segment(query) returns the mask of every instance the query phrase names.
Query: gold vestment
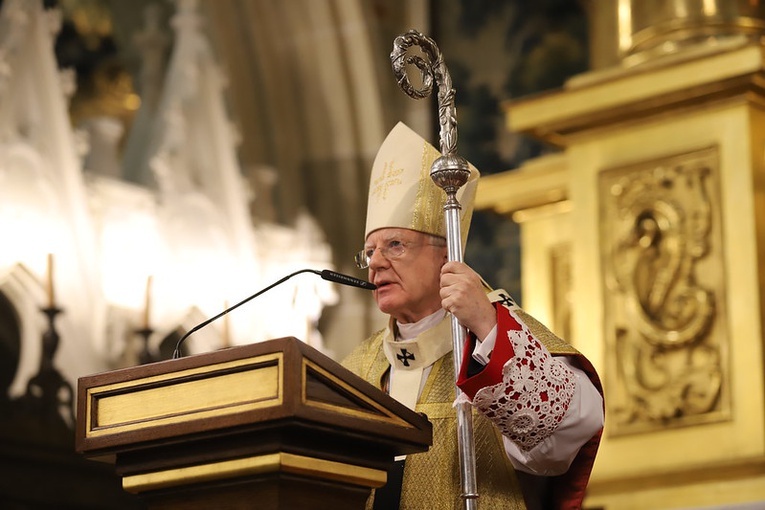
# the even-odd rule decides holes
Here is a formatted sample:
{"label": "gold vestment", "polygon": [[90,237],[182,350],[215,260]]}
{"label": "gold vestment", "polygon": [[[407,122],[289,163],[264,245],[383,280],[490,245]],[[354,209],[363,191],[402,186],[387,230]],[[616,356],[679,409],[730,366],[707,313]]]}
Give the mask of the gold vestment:
{"label": "gold vestment", "polygon": [[[400,506],[400,510],[451,509],[462,508],[460,493],[460,469],[458,455],[456,413],[452,406],[455,396],[455,381],[452,357],[450,352],[435,363],[424,387],[415,410],[426,414],[433,426],[433,446],[426,452],[410,455],[406,459]],[[480,509],[525,510],[526,506],[513,468],[505,452],[500,434],[491,422],[478,413],[473,413],[473,422],[479,504]],[[382,388],[383,379],[390,366],[383,352],[382,343],[386,330],[381,330],[356,348],[343,362],[345,366],[378,388]],[[444,320],[439,327],[450,328],[450,320]],[[373,496],[367,503],[367,510],[372,508]],[[451,334],[447,328],[445,334]]]}

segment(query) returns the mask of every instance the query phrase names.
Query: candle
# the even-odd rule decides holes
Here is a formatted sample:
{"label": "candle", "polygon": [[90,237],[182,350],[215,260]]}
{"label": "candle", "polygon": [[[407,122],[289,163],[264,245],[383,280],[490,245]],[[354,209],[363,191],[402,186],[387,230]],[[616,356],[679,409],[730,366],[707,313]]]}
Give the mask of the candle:
{"label": "candle", "polygon": [[150,274],[147,278],[145,292],[145,301],[143,319],[143,329],[149,329],[150,323],[151,298],[152,284],[153,277]]}
{"label": "candle", "polygon": [[54,259],[52,253],[47,253],[47,272],[46,291],[48,299],[48,305],[50,309],[55,308],[54,276]]}
{"label": "candle", "polygon": [[[223,317],[222,347],[227,348],[225,347],[230,347],[230,327],[228,314],[225,314]],[[225,310],[229,308],[228,300],[224,300],[223,310]]]}

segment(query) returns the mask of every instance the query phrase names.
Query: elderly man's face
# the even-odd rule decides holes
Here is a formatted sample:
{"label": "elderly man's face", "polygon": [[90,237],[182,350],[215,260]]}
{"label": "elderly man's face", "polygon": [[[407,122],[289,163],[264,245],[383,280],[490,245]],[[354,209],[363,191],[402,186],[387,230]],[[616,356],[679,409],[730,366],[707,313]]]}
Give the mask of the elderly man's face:
{"label": "elderly man's face", "polygon": [[[443,239],[411,230],[399,228],[385,228],[374,231],[369,235],[365,244],[365,251],[373,250],[369,263],[369,280],[377,286],[374,296],[380,310],[392,316],[401,323],[416,322],[441,308],[440,291],[440,269],[447,260],[447,249]],[[398,254],[402,245],[403,253]]]}

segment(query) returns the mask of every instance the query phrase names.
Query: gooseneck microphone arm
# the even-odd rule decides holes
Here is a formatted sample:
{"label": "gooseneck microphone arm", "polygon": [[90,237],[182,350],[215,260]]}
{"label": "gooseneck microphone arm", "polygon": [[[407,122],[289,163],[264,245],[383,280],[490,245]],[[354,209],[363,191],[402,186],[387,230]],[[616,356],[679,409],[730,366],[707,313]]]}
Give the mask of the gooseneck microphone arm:
{"label": "gooseneck microphone arm", "polygon": [[204,321],[191,329],[179,339],[173,352],[172,359],[176,359],[181,356],[180,349],[182,344],[190,335],[246,303],[277,286],[296,275],[308,272],[318,275],[325,280],[346,285],[372,290],[376,288],[373,283],[326,269],[321,271],[310,269],[302,269],[286,276],[223,311],[217,315]]}

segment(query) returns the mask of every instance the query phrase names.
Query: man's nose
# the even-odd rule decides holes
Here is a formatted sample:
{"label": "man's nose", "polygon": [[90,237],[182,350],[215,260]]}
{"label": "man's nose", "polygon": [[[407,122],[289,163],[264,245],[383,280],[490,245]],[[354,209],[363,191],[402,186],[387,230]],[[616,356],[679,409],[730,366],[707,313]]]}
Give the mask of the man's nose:
{"label": "man's nose", "polygon": [[375,247],[369,260],[369,268],[375,270],[380,268],[388,267],[389,263],[388,259],[383,256],[381,249]]}

